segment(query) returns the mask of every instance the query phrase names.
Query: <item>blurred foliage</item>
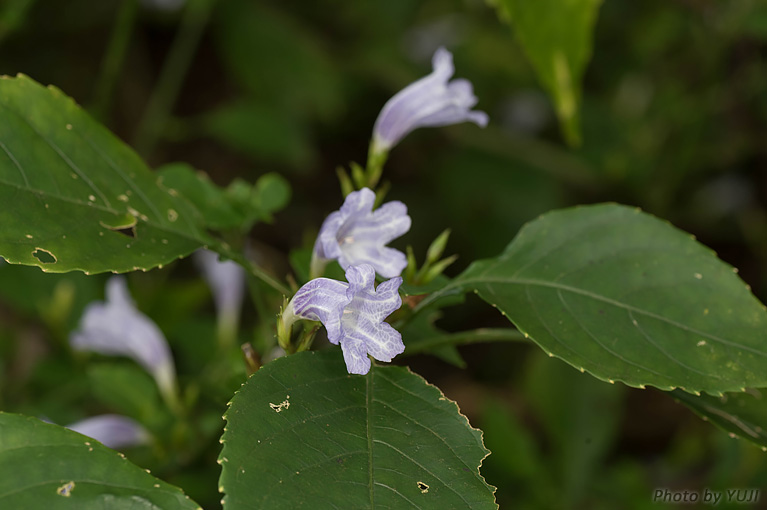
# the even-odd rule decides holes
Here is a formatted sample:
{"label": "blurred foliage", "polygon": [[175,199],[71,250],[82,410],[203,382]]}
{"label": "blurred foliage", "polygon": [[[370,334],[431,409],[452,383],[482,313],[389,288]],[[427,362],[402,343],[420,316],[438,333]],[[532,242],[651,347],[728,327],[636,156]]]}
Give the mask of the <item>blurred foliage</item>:
{"label": "blurred foliage", "polygon": [[598,11],[603,0],[580,0],[565,2],[554,0],[543,0],[535,2],[528,2],[517,0],[490,0],[496,6],[502,19],[510,23],[544,86],[551,95],[566,139],[573,147],[580,144],[579,108],[581,93],[581,80],[591,55],[592,35]]}
{"label": "blurred foliage", "polygon": [[[481,110],[489,112],[492,123],[484,131],[470,124],[413,133],[392,152],[384,178],[392,183],[389,197],[407,203],[414,226],[395,246],[411,245],[421,261],[430,241],[446,228],[453,229],[446,252],[461,257],[447,272],[454,276],[474,259],[497,255],[524,223],[553,208],[609,200],[638,206],[692,233],[736,267],[763,302],[767,297],[767,7],[762,1],[716,2],[712,0],[612,0],[601,4],[593,35],[593,52],[581,84],[581,147],[568,148],[559,130],[555,106],[541,86],[534,59],[518,42],[526,37],[500,20],[496,9],[479,0],[337,1],[297,2],[220,0],[199,18],[200,38],[176,39],[184,12],[183,2],[123,0],[48,2],[8,0],[0,5],[0,74],[24,73],[43,84],[54,84],[95,114],[124,141],[142,138],[144,112],[179,43],[194,55],[185,67],[177,64],[178,93],[165,94],[159,107],[171,115],[152,132],[159,137],[145,156],[153,167],[183,161],[225,188],[237,178],[253,192],[271,171],[285,176],[292,190],[291,207],[253,228],[250,242],[262,265],[283,276],[292,270],[281,260],[290,250],[310,249],[322,219],[342,202],[334,169],[351,161],[363,162],[374,120],[383,103],[403,86],[427,73],[432,52],[442,44],[455,53],[456,76],[472,80]],[[475,426],[483,427],[490,455],[484,471],[503,508],[649,508],[654,487],[689,489],[766,486],[767,465],[760,449],[728,437],[660,393],[606,385],[518,344],[461,347],[465,371],[429,358],[416,358],[412,366],[458,401]],[[104,280],[79,274],[45,275],[35,268],[0,266],[3,327],[0,338],[0,407],[65,423],[102,412],[122,412],[142,420],[163,438],[157,445],[126,452],[131,459],[184,490],[206,509],[218,506],[216,459],[224,405],[245,377],[245,365],[237,355],[208,364],[215,354],[215,316],[208,291],[187,260],[158,271],[130,275],[137,305],[159,323],[172,346],[187,401],[197,402],[196,413],[173,430],[165,430],[153,394],[125,384],[124,377],[136,368],[125,360],[104,360],[92,365],[70,351],[65,341],[88,301],[101,298]],[[280,302],[253,281],[239,341],[256,345],[264,359],[269,359],[273,332],[255,325],[260,316],[270,324]],[[449,331],[505,325],[504,319],[471,300],[465,306],[421,327]],[[129,34],[123,52],[114,40],[118,32]]]}

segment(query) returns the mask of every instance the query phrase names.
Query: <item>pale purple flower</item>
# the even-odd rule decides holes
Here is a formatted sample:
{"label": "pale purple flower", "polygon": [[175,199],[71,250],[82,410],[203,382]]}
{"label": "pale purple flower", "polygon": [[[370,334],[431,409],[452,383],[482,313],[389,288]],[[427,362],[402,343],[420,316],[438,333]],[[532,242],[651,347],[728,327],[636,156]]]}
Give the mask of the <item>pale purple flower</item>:
{"label": "pale purple flower", "polygon": [[407,264],[406,256],[402,252],[385,246],[390,241],[404,234],[410,229],[411,221],[407,213],[407,208],[402,202],[396,201],[387,202],[374,211],[372,210],[376,197],[374,192],[367,188],[348,194],[340,211],[332,212],[323,223],[314,247],[312,266],[314,275],[319,275],[327,260],[337,259],[343,269],[360,264],[370,264],[381,277],[390,278],[399,276]]}
{"label": "pale purple flower", "polygon": [[373,153],[386,152],[414,129],[421,127],[436,127],[469,121],[483,127],[488,124],[488,116],[485,112],[469,110],[479,101],[473,93],[472,83],[464,79],[449,80],[454,73],[453,58],[451,53],[444,48],[438,48],[432,59],[433,69],[432,73],[411,84],[392,97],[384,106],[375,123],[373,138]]}
{"label": "pale purple flower", "polygon": [[195,260],[211,290],[218,315],[219,324],[222,329],[227,331],[232,330],[232,334],[236,334],[236,329],[239,319],[245,289],[246,273],[241,265],[231,260],[220,261],[217,253],[205,249],[196,251],[194,255]]}
{"label": "pale purple flower", "polygon": [[151,437],[147,430],[133,419],[124,416],[112,414],[105,414],[92,417],[67,425],[69,429],[94,439],[110,448],[117,449],[150,443]]}
{"label": "pale purple flower", "polygon": [[154,377],[162,393],[167,397],[175,395],[176,380],[174,362],[166,340],[162,332],[153,321],[137,309],[130,296],[125,279],[119,276],[112,276],[106,284],[106,302],[95,302],[88,305],[81,319],[79,329],[70,335],[70,344],[75,350],[96,352],[105,355],[131,357]]}
{"label": "pale purple flower", "polygon": [[372,266],[365,264],[350,267],[345,271],[349,284],[325,278],[314,279],[299,289],[283,313],[282,320],[287,331],[296,319],[321,321],[326,328],[329,342],[341,345],[348,372],[355,374],[367,374],[371,366],[368,354],[380,361],[388,362],[405,349],[400,333],[383,320],[402,305],[398,290],[403,278],[395,277],[380,284],[375,289],[375,271]]}

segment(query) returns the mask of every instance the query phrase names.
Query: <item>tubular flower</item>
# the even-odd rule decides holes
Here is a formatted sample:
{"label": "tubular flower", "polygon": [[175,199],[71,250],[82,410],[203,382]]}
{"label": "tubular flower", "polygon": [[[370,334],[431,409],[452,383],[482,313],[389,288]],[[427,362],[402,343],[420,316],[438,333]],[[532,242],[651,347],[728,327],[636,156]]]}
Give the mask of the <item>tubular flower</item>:
{"label": "tubular flower", "polygon": [[221,261],[217,253],[206,249],[195,251],[194,259],[212,292],[217,312],[222,316],[238,316],[241,308],[245,289],[246,273],[242,266],[235,262],[230,260]]}
{"label": "tubular flower", "polygon": [[245,289],[246,275],[244,268],[232,260],[221,261],[215,252],[205,249],[201,249],[194,253],[194,258],[212,293],[217,313],[217,317],[219,341],[225,344],[233,344],[236,339]]}
{"label": "tubular flower", "polygon": [[479,101],[474,97],[472,84],[468,80],[458,79],[448,82],[454,73],[453,56],[446,48],[439,48],[432,58],[433,69],[432,73],[411,84],[396,94],[385,104],[376,121],[374,128],[372,152],[377,153],[387,152],[411,131],[420,127],[436,127],[470,121],[482,127],[487,126],[488,118],[486,112],[469,110]]}
{"label": "tubular flower", "polygon": [[114,276],[108,280],[106,287],[106,302],[95,302],[88,305],[80,322],[80,328],[70,335],[70,344],[75,350],[96,352],[105,355],[131,357],[154,377],[160,390],[166,397],[175,395],[176,383],[175,368],[172,356],[166,340],[162,332],[154,322],[136,308],[131,298],[124,277]]}
{"label": "tubular flower", "polygon": [[407,207],[402,202],[396,201],[387,202],[373,212],[375,193],[367,187],[349,194],[340,210],[330,214],[323,223],[314,247],[312,262],[312,274],[318,277],[328,260],[336,259],[344,269],[361,264],[370,264],[381,277],[390,278],[399,276],[407,264],[406,256],[402,252],[385,246],[389,242],[407,232],[411,225],[411,220],[407,213]]}
{"label": "tubular flower", "polygon": [[380,361],[388,362],[405,348],[400,333],[383,320],[402,305],[398,290],[403,278],[396,277],[382,283],[375,288],[375,271],[372,266],[364,264],[350,267],[345,271],[349,284],[325,278],[317,278],[301,287],[283,312],[282,319],[284,328],[289,331],[291,324],[299,319],[319,321],[325,326],[330,342],[341,346],[348,373],[367,375],[371,365],[368,354]]}
{"label": "tubular flower", "polygon": [[134,420],[124,416],[112,414],[105,414],[92,417],[67,425],[69,429],[97,440],[109,448],[116,449],[146,444],[150,441],[150,436],[146,429]]}

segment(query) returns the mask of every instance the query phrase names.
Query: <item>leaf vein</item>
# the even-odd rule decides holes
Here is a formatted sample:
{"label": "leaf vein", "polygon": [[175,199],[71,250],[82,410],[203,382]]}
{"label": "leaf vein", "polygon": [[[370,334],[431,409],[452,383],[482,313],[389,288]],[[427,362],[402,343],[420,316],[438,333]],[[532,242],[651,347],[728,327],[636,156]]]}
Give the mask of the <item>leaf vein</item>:
{"label": "leaf vein", "polygon": [[466,500],[461,493],[448,484],[424,466],[408,455],[387,442],[379,440],[372,440],[376,443],[382,444],[388,447],[396,452],[420,468],[442,484],[445,487],[456,494],[467,506],[468,509],[472,506]]}
{"label": "leaf vein", "polygon": [[722,344],[741,349],[751,352],[760,356],[767,357],[767,353],[751,347],[727,340],[712,334],[689,327],[674,320],[647,310],[644,310],[586,290],[557,283],[538,280],[526,279],[478,278],[463,280],[455,284],[463,286],[474,283],[483,284],[496,283],[514,285],[524,285],[546,287],[581,295],[595,300],[600,301],[625,310],[629,310],[644,316],[653,318],[670,325],[697,335],[699,335]]}
{"label": "leaf vein", "polygon": [[377,485],[385,488],[393,492],[409,503],[409,504],[415,508],[420,508],[419,506],[414,503],[408,498],[402,494],[397,490],[387,485],[380,482],[375,482],[375,485]]}
{"label": "leaf vein", "polygon": [[566,310],[581,329],[598,345],[604,350],[625,363],[636,367],[664,378],[663,374],[642,365],[634,362],[628,359],[604,345],[594,334],[579,321],[576,314],[572,310],[568,303],[565,300],[560,289],[557,289],[557,294],[561,303],[562,303]]}

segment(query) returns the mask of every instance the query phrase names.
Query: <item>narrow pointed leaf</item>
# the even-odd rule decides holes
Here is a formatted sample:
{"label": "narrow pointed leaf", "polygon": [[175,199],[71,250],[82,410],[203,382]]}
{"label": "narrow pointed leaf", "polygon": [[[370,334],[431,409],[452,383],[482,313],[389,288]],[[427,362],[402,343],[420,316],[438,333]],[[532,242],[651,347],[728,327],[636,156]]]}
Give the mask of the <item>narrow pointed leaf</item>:
{"label": "narrow pointed leaf", "polygon": [[0,256],[12,263],[38,266],[49,272],[82,271],[92,273],[111,271],[119,272],[156,267],[188,254],[205,243],[205,234],[200,231],[194,210],[184,201],[159,185],[155,176],[131,149],[94,120],[69,98],[53,87],[44,87],[24,75],[0,78],[0,201],[3,205],[0,221],[4,226],[0,235]]}
{"label": "narrow pointed leaf", "polygon": [[565,136],[569,144],[579,144],[580,138],[578,110],[581,96],[581,81],[592,52],[592,34],[602,0],[488,0],[498,8],[500,16],[511,24],[519,41],[538,75],[540,80],[551,96]]}
{"label": "narrow pointed leaf", "polygon": [[150,475],[143,469],[131,463],[119,453],[93,440],[60,426],[45,423],[35,418],[0,412],[0,509],[36,509],[57,510],[62,509],[94,510],[108,508],[112,510],[199,510],[199,506],[183,494],[181,490]]}
{"label": "narrow pointed leaf", "polygon": [[454,403],[445,398],[439,390],[405,368],[374,366],[366,376],[348,375],[339,348],[320,352],[304,352],[276,360],[256,372],[235,396],[225,417],[227,421],[220,458],[225,509],[264,508],[318,509],[451,508],[495,509],[494,488],[486,484],[478,469],[488,452],[483,445],[480,431],[472,428]]}
{"label": "narrow pointed leaf", "polygon": [[601,379],[637,386],[652,385],[662,389],[680,388],[690,392],[718,393],[767,386],[767,311],[730,267],[688,234],[640,210],[613,204],[605,204],[554,211],[526,225],[499,258],[476,262],[450,284],[419,305],[421,309],[445,293],[473,290],[498,309],[545,351]]}

